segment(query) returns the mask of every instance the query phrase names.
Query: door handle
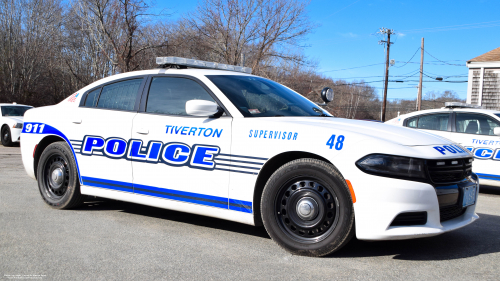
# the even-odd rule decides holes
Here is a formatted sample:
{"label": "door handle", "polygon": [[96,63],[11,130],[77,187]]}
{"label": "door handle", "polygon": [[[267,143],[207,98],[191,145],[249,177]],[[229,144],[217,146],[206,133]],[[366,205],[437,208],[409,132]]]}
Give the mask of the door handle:
{"label": "door handle", "polygon": [[137,130],[137,133],[140,134],[147,135],[149,132],[149,130],[145,128],[141,128]]}
{"label": "door handle", "polygon": [[79,119],[73,119],[72,123],[77,124],[81,124],[82,123],[82,119],[81,118]]}

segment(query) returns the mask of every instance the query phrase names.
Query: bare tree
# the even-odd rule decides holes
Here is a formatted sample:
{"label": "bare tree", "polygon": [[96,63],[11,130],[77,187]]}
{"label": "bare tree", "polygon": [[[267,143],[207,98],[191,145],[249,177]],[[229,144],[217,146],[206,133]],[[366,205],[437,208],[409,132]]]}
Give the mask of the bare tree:
{"label": "bare tree", "polygon": [[150,7],[146,1],[142,0],[76,0],[73,5],[74,15],[79,18],[82,30],[86,32],[90,43],[98,48],[99,53],[103,55],[110,65],[110,74],[114,74],[118,72],[125,72],[139,69],[140,63],[137,59],[140,54],[146,50],[166,46],[166,42],[160,42],[156,44],[151,44],[147,40],[143,40],[144,36],[143,32],[147,24],[147,16],[154,16],[148,12]]}
{"label": "bare tree", "polygon": [[49,66],[57,67],[57,57],[62,45],[62,8],[60,0],[1,0],[0,5],[0,35],[2,39],[0,43],[0,69],[2,73],[1,81],[2,85],[1,94],[3,100],[10,101],[25,102],[37,96],[40,89],[54,87],[49,78],[50,74],[48,70]]}
{"label": "bare tree", "polygon": [[306,14],[306,8],[309,2],[294,0],[275,0],[271,1],[259,0],[204,0],[195,12],[190,14],[183,23],[196,30],[197,41],[204,44],[210,51],[211,60],[222,62],[239,66],[244,55],[247,66],[254,68],[254,73],[258,73],[265,64],[266,60],[279,59],[287,61],[302,61],[304,57],[288,52],[290,46],[300,48],[299,44],[306,34],[311,32],[314,26],[309,20]]}

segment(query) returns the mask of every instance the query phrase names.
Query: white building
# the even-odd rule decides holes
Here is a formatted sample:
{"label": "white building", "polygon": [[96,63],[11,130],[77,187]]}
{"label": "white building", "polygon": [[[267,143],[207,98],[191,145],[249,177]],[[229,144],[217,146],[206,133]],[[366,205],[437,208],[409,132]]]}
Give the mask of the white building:
{"label": "white building", "polygon": [[467,103],[475,104],[483,106],[483,108],[488,109],[500,110],[500,47],[481,55],[466,62],[469,69],[467,99]]}

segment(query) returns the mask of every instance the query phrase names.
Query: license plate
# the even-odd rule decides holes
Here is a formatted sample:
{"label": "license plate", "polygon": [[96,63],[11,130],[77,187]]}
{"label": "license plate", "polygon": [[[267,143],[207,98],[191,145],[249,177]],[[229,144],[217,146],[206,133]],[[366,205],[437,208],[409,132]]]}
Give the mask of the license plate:
{"label": "license plate", "polygon": [[464,187],[464,188],[463,207],[466,207],[475,204],[476,196],[476,189],[477,189],[476,185],[472,185],[470,186]]}

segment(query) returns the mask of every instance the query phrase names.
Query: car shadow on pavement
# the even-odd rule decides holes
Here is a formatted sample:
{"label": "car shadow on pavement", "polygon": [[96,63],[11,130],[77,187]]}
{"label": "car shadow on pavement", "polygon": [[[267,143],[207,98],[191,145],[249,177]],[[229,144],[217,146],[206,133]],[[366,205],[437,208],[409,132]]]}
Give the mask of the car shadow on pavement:
{"label": "car shadow on pavement", "polygon": [[484,214],[478,214],[480,219],[465,227],[448,233],[433,237],[407,240],[387,241],[375,241],[371,242],[354,239],[339,251],[329,256],[331,258],[373,257],[376,256],[394,256],[393,259],[406,260],[418,260],[422,261],[435,260],[451,260],[472,257],[484,254],[500,252],[500,216]]}
{"label": "car shadow on pavement", "polygon": [[156,218],[160,219],[173,221],[205,227],[260,237],[270,239],[270,238],[266,231],[263,227],[257,227],[240,223],[199,215],[170,210],[143,205],[101,198],[90,198],[85,201],[84,205],[75,210],[84,211],[110,211],[114,210],[131,214]]}

